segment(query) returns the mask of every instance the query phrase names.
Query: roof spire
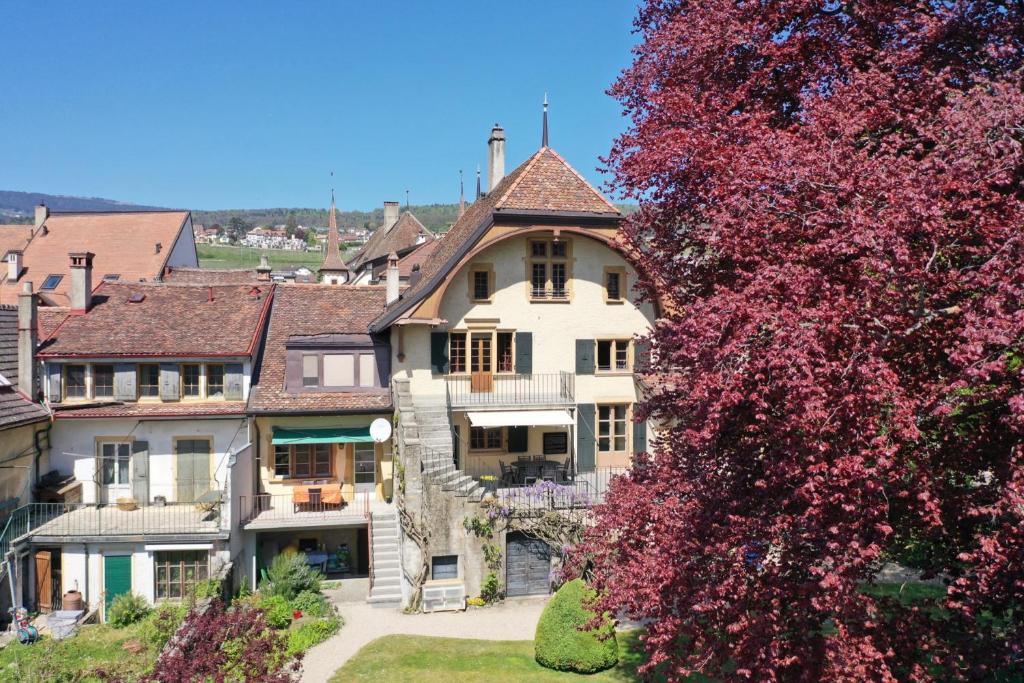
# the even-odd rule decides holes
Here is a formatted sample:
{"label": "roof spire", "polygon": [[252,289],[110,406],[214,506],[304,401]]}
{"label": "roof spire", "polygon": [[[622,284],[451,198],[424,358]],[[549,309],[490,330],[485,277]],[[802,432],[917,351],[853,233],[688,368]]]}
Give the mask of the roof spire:
{"label": "roof spire", "polygon": [[476,199],[479,200],[483,195],[481,189],[481,173],[480,166],[478,163],[476,173]]}
{"label": "roof spire", "polygon": [[542,137],[542,148],[548,147],[548,102],[547,93],[545,91],[543,103],[543,114]]}
{"label": "roof spire", "polygon": [[465,212],[465,202],[464,191],[463,172],[460,168],[459,172],[460,184],[460,191],[459,214],[460,218]]}
{"label": "roof spire", "polygon": [[[323,261],[319,270],[322,272],[337,272],[348,271],[341,259],[340,252],[340,238],[337,223],[334,188],[332,186],[331,191],[331,202],[328,220],[328,234],[325,252]],[[331,174],[333,180],[333,170]]]}

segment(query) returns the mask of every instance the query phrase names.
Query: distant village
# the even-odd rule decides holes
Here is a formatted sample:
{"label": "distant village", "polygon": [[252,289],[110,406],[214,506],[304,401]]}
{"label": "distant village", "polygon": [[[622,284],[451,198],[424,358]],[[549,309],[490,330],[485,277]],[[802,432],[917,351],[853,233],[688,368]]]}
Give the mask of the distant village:
{"label": "distant village", "polygon": [[[193,227],[196,244],[229,245],[240,245],[245,247],[291,251],[305,251],[322,252],[327,238],[327,227],[312,227],[300,225],[290,231],[285,224],[258,226],[251,229],[240,239],[234,239],[226,228],[218,224],[207,226],[197,223]],[[372,233],[367,229],[348,228],[339,235],[341,243],[346,245],[359,246],[366,243]]]}

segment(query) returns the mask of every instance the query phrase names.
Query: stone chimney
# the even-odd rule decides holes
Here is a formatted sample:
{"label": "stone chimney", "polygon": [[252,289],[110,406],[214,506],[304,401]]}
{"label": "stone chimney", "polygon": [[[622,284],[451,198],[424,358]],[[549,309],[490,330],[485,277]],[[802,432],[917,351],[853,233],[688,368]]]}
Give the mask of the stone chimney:
{"label": "stone chimney", "polygon": [[37,398],[35,351],[38,345],[37,305],[36,298],[32,290],[32,282],[25,281],[18,296],[18,389],[33,400]]}
{"label": "stone chimney", "polygon": [[395,252],[391,252],[388,257],[386,275],[386,305],[390,305],[398,300],[400,291],[399,282],[398,256]]}
{"label": "stone chimney", "polygon": [[488,144],[489,158],[488,162],[489,184],[488,192],[493,191],[505,176],[505,136],[504,131],[497,122],[492,129]]}
{"label": "stone chimney", "polygon": [[396,224],[399,219],[400,210],[399,206],[399,202],[393,201],[384,201],[384,217],[383,230],[388,231]]}
{"label": "stone chimney", "polygon": [[23,252],[19,250],[11,250],[8,254],[8,281],[13,282],[17,281],[21,274],[23,266]]}
{"label": "stone chimney", "polygon": [[41,203],[35,207],[35,218],[34,227],[38,229],[45,221],[49,216],[49,209],[43,204]]}
{"label": "stone chimney", "polygon": [[91,306],[92,278],[92,271],[94,254],[90,252],[69,253],[71,274],[71,305],[72,313],[83,314],[87,312]]}
{"label": "stone chimney", "polygon": [[268,257],[267,255],[261,255],[259,266],[256,267],[257,281],[270,281],[271,277],[271,268]]}

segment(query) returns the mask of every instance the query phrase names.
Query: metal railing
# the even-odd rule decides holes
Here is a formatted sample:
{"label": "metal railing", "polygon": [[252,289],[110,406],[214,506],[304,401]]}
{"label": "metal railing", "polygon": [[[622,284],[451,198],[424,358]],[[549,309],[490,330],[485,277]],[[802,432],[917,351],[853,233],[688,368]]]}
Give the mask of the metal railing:
{"label": "metal railing", "polygon": [[562,371],[557,373],[512,374],[494,374],[490,376],[490,387],[484,391],[479,388],[479,381],[475,384],[471,375],[446,375],[446,382],[449,405],[453,407],[463,407],[505,405],[511,406],[526,405],[570,405],[574,403],[575,375],[569,372]]}
{"label": "metal railing", "polygon": [[155,536],[194,533],[215,533],[220,531],[220,502],[206,503],[168,503],[163,505],[121,506],[113,504],[61,503],[30,503],[16,510],[9,520],[0,538],[0,556],[6,555],[14,541],[29,534],[51,537],[78,537],[132,535]]}
{"label": "metal railing", "polygon": [[530,292],[531,299],[538,300],[536,299],[558,301],[565,301],[569,299],[568,289],[564,286],[560,287],[531,287]]}
{"label": "metal railing", "polygon": [[253,496],[240,496],[241,526],[256,520],[285,522],[330,519],[369,519],[370,515],[372,493],[366,492],[357,493],[353,500],[346,499],[340,504],[324,502],[319,494],[311,490],[308,502],[296,502],[292,494],[257,494]]}
{"label": "metal railing", "polygon": [[574,472],[571,463],[566,467],[541,466],[537,469],[520,468],[519,476],[509,476],[508,471],[503,475],[498,460],[503,460],[510,468],[513,461],[496,456],[484,456],[466,460],[463,471],[477,481],[500,500],[522,507],[541,507],[562,508],[585,507],[603,502],[613,478],[627,472],[627,468],[604,467],[582,472]]}

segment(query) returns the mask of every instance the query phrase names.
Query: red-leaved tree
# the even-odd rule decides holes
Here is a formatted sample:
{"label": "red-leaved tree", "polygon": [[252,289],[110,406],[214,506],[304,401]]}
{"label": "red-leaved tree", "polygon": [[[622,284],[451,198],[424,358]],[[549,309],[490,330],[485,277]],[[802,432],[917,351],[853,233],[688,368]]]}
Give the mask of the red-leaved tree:
{"label": "red-leaved tree", "polygon": [[[648,620],[649,663],[675,678],[696,670],[727,679],[782,680],[988,679],[1024,668],[1024,488],[1022,371],[1024,322],[1024,94],[1024,5],[1018,2],[776,0],[647,0],[635,22],[641,40],[632,63],[612,89],[632,122],[607,159],[618,189],[641,202],[623,237],[649,279],[639,284],[649,297],[660,290],[666,315],[653,334],[653,372],[642,412],[663,427],[651,450],[612,490],[577,558],[590,561],[603,607]],[[868,589],[882,562],[894,559],[952,579],[941,610],[905,606]]]}

